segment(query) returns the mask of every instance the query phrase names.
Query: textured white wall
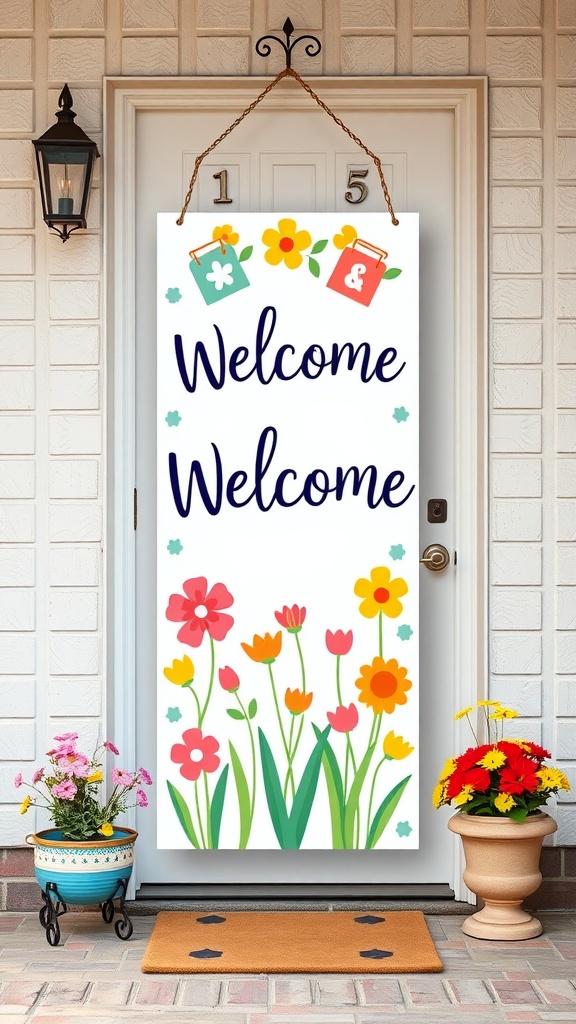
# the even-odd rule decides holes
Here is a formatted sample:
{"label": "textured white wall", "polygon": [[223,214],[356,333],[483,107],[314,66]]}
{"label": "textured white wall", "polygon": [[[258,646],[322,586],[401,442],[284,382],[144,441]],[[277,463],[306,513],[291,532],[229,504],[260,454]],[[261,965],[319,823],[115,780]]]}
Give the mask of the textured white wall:
{"label": "textured white wall", "polygon": [[[62,84],[69,81],[80,125],[102,146],[102,75],[260,74],[278,69],[253,55],[254,39],[291,17],[298,28],[310,28],[322,38],[323,54],[306,68],[310,74],[490,75],[491,174],[491,694],[522,709],[517,731],[549,744],[576,786],[576,303],[576,0],[324,0],[60,0],[0,0],[0,821],[0,843],[20,843],[34,820],[20,818],[11,779],[21,761],[27,774],[55,731],[79,723],[88,742],[96,736],[104,703],[104,629],[103,523],[105,467],[104,353],[102,343],[102,258],[98,180],[92,195],[89,230],[64,245],[43,226],[29,140],[51,124]],[[576,815],[568,800],[557,808],[560,842],[576,843]]]}

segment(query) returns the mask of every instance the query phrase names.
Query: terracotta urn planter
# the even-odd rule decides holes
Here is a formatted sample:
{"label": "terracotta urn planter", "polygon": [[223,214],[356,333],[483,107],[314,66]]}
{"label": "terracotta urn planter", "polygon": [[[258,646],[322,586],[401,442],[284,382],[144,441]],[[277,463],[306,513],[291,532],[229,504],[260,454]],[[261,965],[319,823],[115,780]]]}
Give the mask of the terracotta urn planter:
{"label": "terracotta urn planter", "polygon": [[460,811],[449,820],[448,827],[461,836],[466,862],[463,878],[467,886],[484,901],[485,907],[464,921],[462,931],[477,938],[510,941],[532,938],[542,933],[542,926],[538,920],[522,909],[522,902],[539,887],[542,877],[539,867],[540,854],[544,837],[556,831],[558,825],[548,814],[539,811],[531,815],[522,823],[517,823],[506,817],[473,816]]}

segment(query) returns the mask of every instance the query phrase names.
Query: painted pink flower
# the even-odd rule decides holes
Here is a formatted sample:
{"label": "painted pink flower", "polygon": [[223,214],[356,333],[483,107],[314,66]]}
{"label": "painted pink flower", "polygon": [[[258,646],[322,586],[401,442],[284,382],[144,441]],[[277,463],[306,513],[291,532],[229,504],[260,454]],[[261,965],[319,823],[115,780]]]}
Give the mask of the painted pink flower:
{"label": "painted pink flower", "polygon": [[138,806],[144,808],[148,806],[148,799],[146,794],[143,790],[139,789],[136,792],[136,802]]}
{"label": "painted pink flower", "polygon": [[105,749],[106,749],[115,755],[119,755],[119,750],[112,741],[104,741],[103,745]]}
{"label": "painted pink flower", "polygon": [[220,745],[214,736],[204,736],[199,728],[192,728],[185,731],[182,736],[183,743],[172,745],[170,757],[173,762],[181,765],[180,774],[190,781],[197,781],[202,771],[210,774],[218,769],[221,760],[216,753],[219,749]]}
{"label": "painted pink flower", "polygon": [[148,771],[143,768],[138,768],[139,779],[147,785],[153,785],[153,780]]}
{"label": "painted pink flower", "polygon": [[35,770],[33,774],[32,779],[33,785],[40,781],[43,777],[44,773],[44,768],[40,768]]}
{"label": "painted pink flower", "polygon": [[14,784],[15,788],[20,788],[23,783],[23,777],[22,775],[19,771],[15,776],[14,780]]}
{"label": "painted pink flower", "polygon": [[228,692],[234,692],[240,687],[240,681],[236,672],[228,666],[219,669],[219,681],[222,688]]}
{"label": "painted pink flower", "polygon": [[86,778],[90,771],[90,764],[86,756],[77,752],[73,751],[62,757],[58,757],[57,762],[57,766],[60,771],[69,776],[75,776],[79,778]]}
{"label": "painted pink flower", "polygon": [[58,743],[70,741],[74,742],[74,741],[78,740],[78,733],[74,732],[68,732],[61,735],[53,737]]}
{"label": "painted pink flower", "polygon": [[341,629],[334,632],[327,630],[325,639],[327,648],[330,653],[334,655],[346,655],[351,649],[353,641],[353,636],[352,629],[345,633]]}
{"label": "painted pink flower", "polygon": [[123,769],[116,767],[112,769],[111,776],[113,784],[124,788],[131,786],[134,781],[133,776],[128,772]]}
{"label": "painted pink flower", "polygon": [[223,640],[234,623],[233,617],[220,611],[233,605],[233,598],[223,583],[217,583],[208,591],[206,577],[188,579],[183,585],[184,595],[178,594],[171,594],[165,617],[170,621],[186,623],[179,631],[177,637],[180,642],[195,647],[200,647],[206,631],[213,640]]}
{"label": "painted pink flower", "polygon": [[275,611],[275,617],[279,624],[286,628],[288,632],[295,633],[300,631],[305,620],[306,614],[306,608],[294,604],[291,608],[285,605],[283,607],[282,612]]}
{"label": "painted pink flower", "polygon": [[327,712],[327,717],[330,724],[336,732],[347,733],[353,730],[358,723],[359,718],[357,709],[354,703],[351,703],[348,708],[342,705],[338,706],[335,712]]}
{"label": "painted pink flower", "polygon": [[51,788],[52,795],[60,799],[69,800],[73,800],[77,792],[77,788],[70,778],[59,783]]}

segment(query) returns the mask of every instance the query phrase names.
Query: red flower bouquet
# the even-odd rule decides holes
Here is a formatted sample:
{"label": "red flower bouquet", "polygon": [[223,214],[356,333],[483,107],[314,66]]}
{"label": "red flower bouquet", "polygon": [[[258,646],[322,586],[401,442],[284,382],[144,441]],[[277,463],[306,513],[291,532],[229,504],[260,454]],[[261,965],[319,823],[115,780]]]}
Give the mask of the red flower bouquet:
{"label": "red flower bouquet", "polygon": [[[519,716],[515,710],[504,707],[497,701],[479,701],[476,706],[483,709],[486,724],[487,742],[480,745],[470,719],[471,707],[463,709],[454,719],[467,718],[476,743],[459,756],[446,762],[432,797],[435,808],[451,803],[471,815],[507,817],[519,823],[547,802],[551,795],[562,789],[569,790],[570,786],[565,774],[557,767],[544,765],[544,761],[552,755],[538,744],[524,740],[503,738],[503,721]],[[499,722],[501,734],[498,739]]]}

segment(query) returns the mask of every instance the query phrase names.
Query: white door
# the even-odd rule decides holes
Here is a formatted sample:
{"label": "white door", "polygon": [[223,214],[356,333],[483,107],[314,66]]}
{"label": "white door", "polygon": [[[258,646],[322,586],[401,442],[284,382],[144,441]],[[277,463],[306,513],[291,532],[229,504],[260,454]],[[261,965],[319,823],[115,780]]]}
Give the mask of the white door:
{"label": "white door", "polygon": [[[455,386],[455,238],[467,237],[455,223],[457,160],[455,109],[366,109],[361,94],[355,108],[346,110],[344,119],[380,156],[396,211],[420,212],[421,301],[421,548],[434,541],[444,544],[453,555],[457,538],[460,544],[459,562],[440,573],[421,568],[420,654],[421,848],[400,854],[386,851],[225,851],[211,852],[157,851],[155,805],[138,814],[136,826],[140,834],[137,883],[339,883],[452,884],[454,876],[454,846],[443,815],[433,810],[429,796],[445,757],[453,752],[455,740],[452,719],[456,704],[474,691],[476,650],[469,649],[471,672],[464,682],[455,666],[464,639],[453,636],[460,620],[458,576],[463,558],[470,576],[476,551],[462,551],[463,538],[474,533],[458,523],[455,495],[463,493],[463,480],[455,481],[455,436],[462,397]],[[212,109],[179,99],[170,112],[142,104],[135,121],[135,236],[136,486],[138,490],[138,527],[136,535],[136,691],[136,763],[153,764],[156,743],[155,604],[155,430],[155,303],[156,213],[180,209],[195,157],[238,115],[238,107]],[[222,210],[222,222],[233,223],[234,211],[342,211],[342,224],[353,220],[353,213],[385,208],[375,167],[324,113],[293,99],[293,88],[249,116],[204,162],[190,209]],[[427,499],[446,499],[447,522],[428,523]],[[363,203],[355,207],[344,198],[347,192],[357,197],[363,190],[349,186],[356,169],[368,175],[356,178],[368,191]],[[472,256],[459,248],[458,257],[468,267]],[[222,197],[233,202],[214,205]]]}

